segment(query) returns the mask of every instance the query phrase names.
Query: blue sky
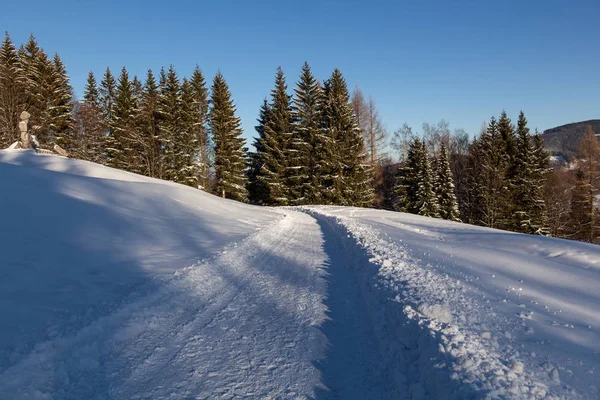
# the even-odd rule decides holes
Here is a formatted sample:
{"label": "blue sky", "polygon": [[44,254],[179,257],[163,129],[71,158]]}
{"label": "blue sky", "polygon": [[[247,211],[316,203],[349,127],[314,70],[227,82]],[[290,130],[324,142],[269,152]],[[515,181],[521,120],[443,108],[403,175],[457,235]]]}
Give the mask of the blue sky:
{"label": "blue sky", "polygon": [[189,75],[197,63],[210,81],[219,68],[230,85],[247,138],[255,134],[253,128],[261,101],[270,91],[277,66],[281,65],[287,75],[290,93],[305,59],[310,63],[316,76],[323,80],[336,66],[343,72],[351,89],[357,84],[367,96],[372,95],[389,130],[393,131],[406,122],[420,133],[423,121],[433,123],[443,118],[450,122],[451,128],[463,128],[472,134],[478,132],[483,122],[505,109],[514,120],[519,110],[524,110],[532,128],[546,129],[561,124],[600,117],[600,1],[377,1],[169,1],[51,1],[27,0],[27,7],[14,2],[2,6],[0,24],[18,44],[24,42],[32,31],[47,53],[59,52],[68,69],[76,93],[81,95],[87,73],[91,69],[98,77],[108,65],[117,74],[124,64],[131,73],[144,77],[148,68],[158,71],[162,65],[173,64],[180,75]]}

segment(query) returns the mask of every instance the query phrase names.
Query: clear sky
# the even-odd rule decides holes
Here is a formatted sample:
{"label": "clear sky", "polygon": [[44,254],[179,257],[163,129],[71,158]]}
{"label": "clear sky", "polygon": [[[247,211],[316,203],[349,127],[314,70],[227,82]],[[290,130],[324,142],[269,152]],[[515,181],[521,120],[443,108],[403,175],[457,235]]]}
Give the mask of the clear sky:
{"label": "clear sky", "polygon": [[202,68],[208,80],[220,69],[230,85],[247,138],[255,134],[253,127],[262,100],[270,91],[277,66],[281,65],[287,75],[290,94],[305,59],[310,63],[316,76],[323,80],[337,66],[344,74],[351,90],[356,84],[375,100],[386,125],[391,132],[406,122],[420,133],[423,121],[433,123],[443,118],[450,122],[451,128],[463,128],[472,134],[478,132],[483,122],[505,109],[514,120],[519,110],[524,110],[532,128],[545,129],[566,123],[600,117],[600,1],[507,0],[503,1],[250,1],[98,1],[72,0],[62,1],[28,0],[25,4],[14,1],[0,7],[0,26],[9,32],[16,43],[23,43],[32,32],[48,53],[59,52],[68,69],[76,93],[81,96],[87,72],[91,70],[99,76],[108,65],[117,75],[123,65],[143,79],[148,68],[156,70],[173,63],[180,76],[189,75],[196,64]]}

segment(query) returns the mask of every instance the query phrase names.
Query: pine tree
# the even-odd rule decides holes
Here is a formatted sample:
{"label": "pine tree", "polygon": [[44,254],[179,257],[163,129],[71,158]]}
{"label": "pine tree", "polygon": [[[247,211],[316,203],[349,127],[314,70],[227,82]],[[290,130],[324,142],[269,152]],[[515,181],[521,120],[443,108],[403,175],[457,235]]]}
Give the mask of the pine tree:
{"label": "pine tree", "polygon": [[242,137],[241,120],[235,115],[236,109],[229,88],[222,74],[219,72],[213,80],[211,100],[212,107],[209,113],[209,124],[215,146],[215,165],[216,193],[222,197],[247,202],[246,177],[244,173],[246,166],[245,150],[244,145],[245,141]]}
{"label": "pine tree", "polygon": [[552,170],[550,167],[550,155],[545,149],[541,134],[537,130],[533,136],[533,160],[534,170],[533,174],[534,180],[534,184],[532,188],[532,197],[535,199],[536,205],[533,210],[533,218],[538,227],[536,234],[548,235],[548,218],[547,209],[545,201],[545,188],[547,184],[548,176]]}
{"label": "pine tree", "polygon": [[67,149],[73,147],[72,127],[73,91],[64,65],[58,54],[55,54],[52,64],[54,68],[50,84],[51,91],[48,96],[49,118],[49,127],[50,131],[49,134],[52,138],[52,141]]}
{"label": "pine tree", "polygon": [[94,107],[101,108],[101,98],[96,79],[92,71],[89,71],[85,86],[84,87],[84,94],[83,98],[86,104]]}
{"label": "pine tree", "polygon": [[394,210],[396,211],[417,214],[419,210],[417,207],[418,175],[421,164],[419,156],[422,148],[422,141],[418,138],[412,138],[406,150],[406,159],[398,171],[396,179]]}
{"label": "pine tree", "polygon": [[322,121],[324,101],[324,94],[320,85],[313,75],[309,65],[305,62],[303,66],[300,78],[294,91],[293,108],[295,123],[293,136],[291,140],[290,161],[291,167],[289,177],[290,195],[293,204],[321,204],[325,202],[324,189],[329,159],[326,148],[330,145],[325,134]]}
{"label": "pine tree", "polygon": [[374,201],[374,193],[372,185],[372,170],[364,161],[366,156],[363,139],[356,121],[345,80],[339,70],[335,69],[330,77],[325,83],[325,104],[323,118],[327,143],[327,152],[331,158],[330,168],[325,168],[326,174],[326,197],[329,203],[343,205],[366,206],[372,205]]}
{"label": "pine tree", "polygon": [[248,180],[247,188],[248,188],[248,201],[253,204],[264,205],[268,203],[268,189],[264,181],[258,179],[260,170],[262,169],[263,163],[262,155],[265,151],[265,146],[262,144],[265,139],[265,127],[268,122],[270,114],[270,106],[266,98],[259,109],[259,116],[257,120],[258,124],[255,126],[255,130],[258,134],[253,144],[255,151],[248,154],[248,161],[249,165],[247,170]]}
{"label": "pine tree", "polygon": [[426,216],[435,217],[439,217],[439,207],[434,189],[434,179],[426,147],[425,142],[418,138],[414,138],[410,143],[405,164],[398,172],[397,180],[395,210],[405,212]]}
{"label": "pine tree", "polygon": [[439,214],[440,218],[455,221],[459,221],[459,213],[457,201],[454,189],[453,175],[450,166],[448,152],[444,141],[442,142],[436,164],[435,191],[439,208]]}
{"label": "pine tree", "polygon": [[43,146],[51,145],[55,143],[57,137],[57,133],[52,126],[53,122],[53,104],[57,88],[57,69],[53,62],[49,59],[47,55],[39,46],[34,36],[31,35],[27,43],[20,48],[18,54],[22,73],[26,96],[26,109],[30,113],[29,128],[31,132]]}
{"label": "pine tree", "polygon": [[439,217],[439,207],[436,195],[433,188],[434,180],[430,161],[427,152],[427,148],[424,142],[421,142],[421,148],[418,157],[420,165],[417,175],[418,185],[416,197],[417,197],[416,207],[419,215],[431,217]]}
{"label": "pine tree", "polygon": [[144,174],[153,177],[162,178],[163,174],[159,124],[159,112],[158,108],[159,96],[159,88],[153,73],[149,68],[146,78],[141,96],[140,107],[137,124],[139,128],[143,150],[142,157],[144,168]]}
{"label": "pine tree", "polygon": [[15,47],[7,31],[5,37],[0,48],[0,146],[3,148],[8,146],[20,138],[18,127],[20,114],[25,108],[24,82],[22,77],[20,61]]}
{"label": "pine tree", "polygon": [[522,111],[520,112],[517,128],[517,135],[511,176],[512,204],[513,213],[512,218],[511,230],[524,233],[533,234],[542,234],[544,231],[544,207],[542,195],[543,181],[544,174],[538,174],[538,161],[534,153],[533,144],[533,139],[527,126],[527,121]]}
{"label": "pine tree", "polygon": [[183,78],[181,89],[181,123],[179,132],[174,143],[175,153],[176,176],[175,181],[192,187],[198,187],[198,180],[196,168],[195,158],[198,151],[198,140],[195,129],[198,117],[194,99],[195,95],[193,86],[187,78]]}
{"label": "pine tree", "polygon": [[264,131],[261,140],[262,149],[259,153],[261,167],[257,172],[257,178],[267,190],[266,203],[272,205],[287,205],[289,201],[288,178],[292,174],[289,158],[293,125],[290,97],[287,93],[287,87],[283,70],[279,67],[276,74],[275,86],[271,93],[272,101],[267,122],[263,127]]}
{"label": "pine tree", "polygon": [[208,134],[208,114],[209,110],[208,101],[208,91],[203,73],[197,65],[191,76],[191,84],[193,89],[194,119],[193,127],[197,142],[198,151],[197,155],[198,175],[198,184],[203,190],[208,190],[209,186],[209,173],[211,166],[211,149]]}
{"label": "pine tree", "polygon": [[[481,178],[482,200],[482,208],[481,212],[483,219],[483,225],[495,228],[502,228],[506,226],[506,219],[507,208],[509,204],[508,193],[508,172],[509,164],[506,141],[498,129],[498,125],[494,117],[492,117],[486,132],[480,139],[482,158],[481,166],[482,170]],[[503,125],[506,134],[506,120]]]}
{"label": "pine tree", "polygon": [[[112,116],[114,105],[115,99],[115,95],[116,81],[108,66],[102,78],[99,91],[101,104],[105,119],[107,122],[112,120]],[[109,130],[110,135],[110,126],[108,126]]]}
{"label": "pine tree", "polygon": [[181,108],[182,103],[181,92],[181,84],[174,68],[171,64],[167,73],[161,69],[159,106],[160,120],[159,124],[161,145],[163,153],[163,178],[166,179],[176,181],[178,173],[178,167],[176,158],[178,150],[177,147],[178,135],[182,129]]}
{"label": "pine tree", "polygon": [[133,131],[136,127],[137,102],[132,83],[129,79],[128,71],[123,67],[114,91],[114,102],[108,123],[110,127],[110,134],[107,138],[106,143],[106,149],[109,165],[115,168],[127,170],[134,172],[139,172],[135,160],[135,149],[132,143]]}

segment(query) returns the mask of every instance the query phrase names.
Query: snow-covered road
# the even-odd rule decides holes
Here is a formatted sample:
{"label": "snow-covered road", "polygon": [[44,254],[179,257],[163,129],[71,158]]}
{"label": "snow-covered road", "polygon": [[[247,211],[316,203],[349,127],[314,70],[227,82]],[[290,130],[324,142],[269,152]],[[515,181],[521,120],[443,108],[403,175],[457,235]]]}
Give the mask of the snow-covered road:
{"label": "snow-covered road", "polygon": [[72,335],[39,344],[29,355],[0,374],[0,390],[10,399],[118,399],[291,398],[381,399],[394,397],[391,383],[379,360],[380,351],[369,322],[369,312],[351,263],[346,258],[336,233],[307,214],[285,209],[283,218],[243,240],[225,247],[214,257],[176,272],[153,292],[134,295],[115,311],[98,319]]}

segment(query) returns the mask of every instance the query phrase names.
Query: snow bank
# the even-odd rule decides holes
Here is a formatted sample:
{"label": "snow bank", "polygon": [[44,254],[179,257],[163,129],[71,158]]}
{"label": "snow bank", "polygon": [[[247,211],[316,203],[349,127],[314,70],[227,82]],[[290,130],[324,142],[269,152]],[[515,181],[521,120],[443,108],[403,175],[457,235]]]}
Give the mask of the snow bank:
{"label": "snow bank", "polygon": [[262,226],[280,218],[280,214],[265,208],[261,209],[221,199],[195,189],[85,162],[52,155],[40,155],[30,150],[0,151],[0,181],[2,188],[0,207],[3,211],[0,239],[2,246],[2,260],[0,266],[0,373],[19,361],[39,344],[73,333],[116,308],[132,293],[153,291],[161,280],[172,275],[173,271],[192,264],[225,245],[245,238]]}
{"label": "snow bank", "polygon": [[[597,399],[598,388],[594,373],[600,364],[598,352],[579,359],[580,350],[572,342],[570,347],[559,349],[542,329],[532,326],[537,316],[526,301],[523,288],[527,288],[545,300],[565,294],[543,288],[544,276],[538,276],[539,286],[530,275],[526,284],[521,280],[496,297],[494,289],[480,279],[481,271],[473,270],[479,264],[478,254],[469,243],[488,240],[487,252],[491,263],[501,265],[488,277],[493,281],[509,271],[517,256],[497,258],[491,249],[529,247],[519,261],[532,265],[531,248],[520,242],[550,241],[545,248],[537,244],[537,250],[544,254],[552,247],[560,251],[552,256],[571,256],[580,263],[586,257],[592,258],[583,272],[574,261],[570,273],[582,275],[596,267],[587,278],[593,281],[579,287],[585,294],[590,286],[600,287],[597,264],[600,259],[600,250],[594,246],[584,246],[587,252],[576,252],[576,243],[509,233],[419,217],[409,216],[404,214],[352,208],[315,206],[304,209],[314,216],[338,227],[348,239],[347,251],[352,251],[353,243],[357,243],[369,259],[362,259],[366,294],[380,342],[389,348],[381,354],[391,371],[395,371],[398,384],[407,386],[413,398]],[[578,310],[590,322],[598,317],[597,303],[587,303],[587,298],[582,295]],[[570,333],[579,332],[580,347],[599,334],[595,327],[580,325],[577,330],[570,328]],[[552,273],[547,261],[540,257],[536,260],[541,271]],[[435,252],[444,244],[454,250],[446,258]],[[469,258],[473,254],[469,272],[461,268],[460,257]],[[557,350],[571,355],[567,360]]]}

